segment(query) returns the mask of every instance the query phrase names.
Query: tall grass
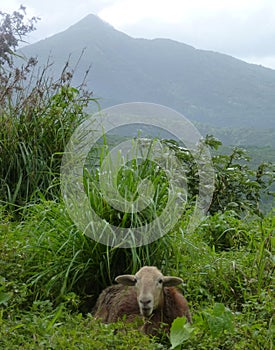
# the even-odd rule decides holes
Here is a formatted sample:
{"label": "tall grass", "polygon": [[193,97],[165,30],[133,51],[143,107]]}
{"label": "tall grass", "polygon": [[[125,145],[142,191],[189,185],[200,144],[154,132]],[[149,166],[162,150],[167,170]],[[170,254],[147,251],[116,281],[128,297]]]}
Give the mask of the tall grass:
{"label": "tall grass", "polygon": [[9,203],[14,209],[19,208],[29,202],[37,199],[41,190],[46,198],[54,198],[59,192],[58,183],[61,159],[64,148],[76,126],[86,117],[86,107],[93,100],[90,93],[85,90],[85,78],[78,88],[72,86],[73,70],[69,68],[69,62],[66,63],[58,79],[49,78],[50,62],[42,69],[37,68],[37,60],[31,59],[20,68],[13,67],[10,69],[1,67],[0,108],[0,184],[1,202]]}
{"label": "tall grass", "polygon": [[[156,162],[152,161],[150,151],[145,155],[143,160],[135,159],[128,161],[123,160],[118,151],[117,163],[121,162],[118,173],[115,173],[118,164],[113,165],[110,159],[106,160],[107,156],[113,146],[114,141],[110,138],[104,140],[103,144],[97,147],[91,152],[85,165],[84,178],[85,188],[93,210],[98,213],[100,217],[105,219],[109,223],[118,227],[140,227],[155,220],[162,212],[167,205],[169,182],[165,171],[158,166]],[[116,202],[114,206],[109,200],[119,202],[119,195],[125,202],[134,203],[143,195],[144,207],[136,212],[123,211],[123,207],[116,210]],[[142,190],[138,186],[145,180],[150,182],[151,186]],[[147,142],[151,148],[154,140],[144,140],[140,139],[140,142]],[[101,189],[103,180],[106,188]],[[105,196],[108,195],[108,200]]]}
{"label": "tall grass", "polygon": [[172,238],[168,236],[150,245],[138,248],[124,249],[108,247],[90,239],[77,229],[65,211],[64,205],[51,202],[44,202],[43,204],[31,206],[26,213],[26,222],[20,226],[21,235],[25,236],[28,243],[23,248],[27,258],[24,264],[24,278],[31,287],[35,298],[49,298],[58,303],[69,292],[73,291],[83,297],[88,295],[94,300],[102,289],[113,282],[116,276],[127,271],[132,274],[144,264],[168,267],[169,260],[174,257]]}

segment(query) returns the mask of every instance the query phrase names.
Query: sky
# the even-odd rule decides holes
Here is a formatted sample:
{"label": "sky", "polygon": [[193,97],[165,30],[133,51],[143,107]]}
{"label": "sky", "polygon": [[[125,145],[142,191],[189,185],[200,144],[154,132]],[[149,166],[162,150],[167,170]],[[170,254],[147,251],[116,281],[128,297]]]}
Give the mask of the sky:
{"label": "sky", "polygon": [[199,49],[205,49],[227,54],[251,63],[260,64],[275,70],[275,0],[269,0],[77,0],[49,0],[45,1],[35,0],[0,0],[0,12],[11,12],[18,9],[22,3],[26,8],[28,17],[37,16],[42,19],[36,25],[37,30],[27,38],[29,44],[67,29],[71,25],[77,22],[90,13],[97,15],[117,29],[133,37],[152,38],[170,38],[193,46]]}

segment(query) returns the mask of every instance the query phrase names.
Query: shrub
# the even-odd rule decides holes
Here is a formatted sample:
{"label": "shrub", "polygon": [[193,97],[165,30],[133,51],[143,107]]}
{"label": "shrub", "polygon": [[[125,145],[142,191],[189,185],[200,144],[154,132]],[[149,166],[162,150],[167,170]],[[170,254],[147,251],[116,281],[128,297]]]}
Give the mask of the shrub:
{"label": "shrub", "polygon": [[[245,149],[239,148],[229,149],[228,154],[219,152],[219,147],[223,144],[210,134],[202,142],[212,150],[213,154],[212,158],[213,168],[215,172],[215,181],[213,197],[210,206],[208,210],[210,214],[213,214],[230,210],[235,211],[237,215],[244,215],[249,212],[262,216],[266,208],[263,204],[263,201],[269,201],[269,205],[274,198],[274,194],[271,189],[274,187],[275,173],[274,163],[262,162],[256,166],[250,164],[250,160]],[[199,180],[197,162],[188,150],[180,146],[175,140],[166,140],[165,142],[175,153],[187,169],[189,204],[194,203],[198,194],[198,186]]]}

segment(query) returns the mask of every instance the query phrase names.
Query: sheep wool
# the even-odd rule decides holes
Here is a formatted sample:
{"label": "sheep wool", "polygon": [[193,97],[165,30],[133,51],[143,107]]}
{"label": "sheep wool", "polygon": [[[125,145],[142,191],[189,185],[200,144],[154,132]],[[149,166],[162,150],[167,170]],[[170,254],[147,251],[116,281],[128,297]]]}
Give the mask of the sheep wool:
{"label": "sheep wool", "polygon": [[155,267],[151,267],[145,266],[138,271],[136,275],[125,275],[119,276],[115,279],[120,284],[107,287],[100,295],[95,306],[95,317],[101,319],[103,322],[110,323],[125,319],[127,321],[131,322],[137,319],[144,321],[141,329],[144,333],[152,335],[157,334],[160,328],[165,329],[168,333],[174,318],[185,316],[188,322],[192,322],[190,310],[186,300],[180,291],[173,286],[182,282],[181,278],[169,276],[163,276],[161,272]]}

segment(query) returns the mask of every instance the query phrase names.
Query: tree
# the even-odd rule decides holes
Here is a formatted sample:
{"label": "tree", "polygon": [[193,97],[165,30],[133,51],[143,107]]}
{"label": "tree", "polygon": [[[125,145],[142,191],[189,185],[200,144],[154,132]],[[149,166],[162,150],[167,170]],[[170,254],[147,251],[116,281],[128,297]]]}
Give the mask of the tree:
{"label": "tree", "polygon": [[24,42],[23,38],[29,33],[35,30],[35,23],[40,19],[37,17],[33,17],[25,21],[26,12],[26,8],[21,5],[19,10],[15,11],[11,14],[5,13],[0,10],[0,64],[2,65],[6,63],[11,68],[13,64],[13,58],[15,54],[15,49],[19,46],[20,42]]}

